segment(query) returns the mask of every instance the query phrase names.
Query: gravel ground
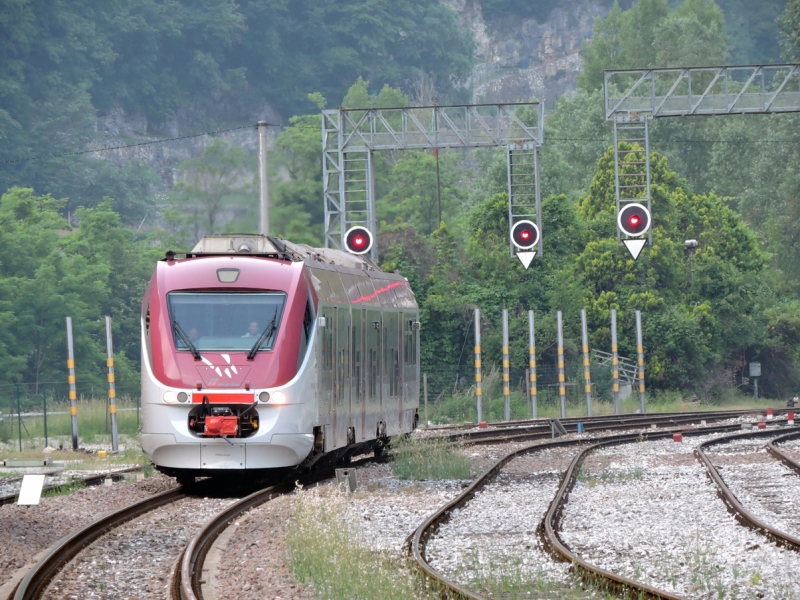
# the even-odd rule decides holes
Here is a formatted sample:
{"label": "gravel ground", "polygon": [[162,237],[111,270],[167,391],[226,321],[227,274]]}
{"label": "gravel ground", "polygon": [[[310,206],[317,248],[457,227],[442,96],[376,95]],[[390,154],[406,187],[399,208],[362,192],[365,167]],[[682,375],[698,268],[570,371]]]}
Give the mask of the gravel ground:
{"label": "gravel ground", "polygon": [[[0,478],[0,497],[19,493],[23,475],[30,474],[46,474],[44,486],[63,485],[68,483],[74,479],[82,479],[103,474],[110,474],[134,467],[134,464],[119,464],[107,469],[93,470],[78,470],[64,469],[56,470],[51,467],[41,467],[33,468],[15,469],[15,476]],[[19,471],[19,475],[16,475],[16,471]]]}
{"label": "gravel ground", "polygon": [[800,476],[766,451],[765,447],[768,440],[762,439],[751,439],[713,446],[706,452],[737,499],[756,517],[771,526],[793,536],[800,537],[800,512],[797,507],[800,502]]}
{"label": "gravel ground", "polygon": [[107,533],[73,559],[49,585],[43,597],[50,600],[95,598],[112,599],[144,599],[163,600],[168,591],[170,572],[180,553],[188,542],[212,516],[234,501],[229,499],[207,498],[185,498],[154,510]]}
{"label": "gravel ground", "polygon": [[454,513],[427,545],[427,554],[430,564],[447,577],[461,584],[476,588],[482,587],[476,580],[519,574],[522,580],[530,582],[535,580],[545,593],[568,589],[572,581],[568,564],[555,562],[542,546],[537,530],[556,491],[564,471],[579,449],[574,447],[543,450],[516,458],[506,465],[496,479],[485,487],[462,509]]}
{"label": "gravel ground", "polygon": [[28,564],[34,555],[50,546],[66,534],[112,511],[174,486],[174,480],[160,475],[156,475],[141,481],[115,484],[109,487],[101,486],[83,489],[68,495],[42,498],[40,506],[20,506],[13,504],[0,506],[0,583],[8,581],[16,570]]}
{"label": "gravel ground", "polygon": [[599,451],[584,466],[564,512],[561,537],[581,557],[598,566],[688,598],[748,598],[783,599],[800,598],[800,585],[794,575],[800,568],[800,555],[792,550],[782,549],[737,522],[717,496],[717,491],[703,467],[691,454],[697,444],[712,438],[708,436],[685,437],[683,444],[667,440],[617,446]]}

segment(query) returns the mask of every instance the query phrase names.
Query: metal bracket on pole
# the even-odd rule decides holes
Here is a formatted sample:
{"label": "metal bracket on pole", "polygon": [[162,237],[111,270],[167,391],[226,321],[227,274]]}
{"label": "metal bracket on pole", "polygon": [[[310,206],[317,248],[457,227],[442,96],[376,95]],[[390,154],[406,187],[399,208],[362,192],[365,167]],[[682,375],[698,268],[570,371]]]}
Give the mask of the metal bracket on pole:
{"label": "metal bracket on pole", "polygon": [[[528,164],[515,163],[525,171],[515,171],[514,187],[509,180],[509,202],[516,202],[514,213],[534,215],[541,232],[541,223],[538,148],[543,142],[543,106],[539,103],[517,103],[445,106],[429,106],[376,109],[338,109],[322,111],[323,186],[325,209],[325,247],[344,248],[343,235],[351,226],[360,225],[368,228],[377,240],[377,225],[373,155],[374,151],[397,150],[463,149],[481,147],[514,147],[513,153],[532,154]],[[533,107],[537,112],[536,125],[527,125],[516,113],[518,108]],[[536,191],[523,194],[523,186]],[[543,247],[539,241],[539,255]]]}
{"label": "metal bracket on pole", "polygon": [[[649,132],[649,117],[641,112],[616,117],[613,123],[614,149],[616,215],[628,203],[644,204],[652,216]],[[648,243],[652,246],[652,226],[648,230]],[[622,245],[621,232],[617,227],[618,244]]]}

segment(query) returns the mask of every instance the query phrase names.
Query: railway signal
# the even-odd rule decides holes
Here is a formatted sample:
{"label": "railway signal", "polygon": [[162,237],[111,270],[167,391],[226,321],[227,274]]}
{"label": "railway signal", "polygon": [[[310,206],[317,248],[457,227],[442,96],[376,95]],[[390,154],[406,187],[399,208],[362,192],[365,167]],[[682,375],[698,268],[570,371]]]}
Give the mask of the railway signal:
{"label": "railway signal", "polygon": [[371,250],[373,243],[373,237],[371,233],[366,227],[360,226],[354,226],[347,231],[345,235],[345,246],[348,252],[358,255],[362,255],[367,253]]}
{"label": "railway signal", "polygon": [[637,259],[647,240],[642,237],[649,231],[651,224],[651,216],[649,211],[644,205],[637,203],[631,203],[626,205],[618,212],[617,219],[618,228],[621,233],[633,239],[627,239],[623,241],[634,259]]}
{"label": "railway signal", "polygon": [[513,225],[511,231],[511,236],[513,244],[520,250],[516,254],[526,269],[528,268],[536,253],[533,249],[539,241],[539,230],[536,224],[528,220],[521,220]]}

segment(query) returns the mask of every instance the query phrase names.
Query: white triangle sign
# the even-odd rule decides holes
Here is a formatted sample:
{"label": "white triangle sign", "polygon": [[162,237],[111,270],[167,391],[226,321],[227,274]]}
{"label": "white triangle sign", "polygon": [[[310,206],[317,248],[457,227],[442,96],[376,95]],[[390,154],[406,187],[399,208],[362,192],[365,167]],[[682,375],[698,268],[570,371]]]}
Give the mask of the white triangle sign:
{"label": "white triangle sign", "polygon": [[519,259],[526,270],[527,270],[536,254],[536,252],[518,252],[516,255]]}
{"label": "white triangle sign", "polygon": [[628,249],[632,256],[635,261],[637,259],[646,243],[646,239],[629,239],[624,241],[624,243]]}

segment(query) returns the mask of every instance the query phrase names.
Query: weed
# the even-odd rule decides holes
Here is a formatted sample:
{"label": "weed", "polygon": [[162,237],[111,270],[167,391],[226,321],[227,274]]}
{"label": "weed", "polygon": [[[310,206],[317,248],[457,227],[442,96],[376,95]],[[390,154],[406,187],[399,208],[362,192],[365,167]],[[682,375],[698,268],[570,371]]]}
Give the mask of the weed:
{"label": "weed", "polygon": [[443,440],[435,439],[413,438],[401,438],[392,442],[392,468],[395,475],[402,480],[425,480],[468,479],[472,477],[472,462],[459,449]]}
{"label": "weed", "polygon": [[84,482],[79,479],[71,479],[69,482],[52,489],[46,490],[43,492],[42,497],[54,497],[68,495],[86,487]]}
{"label": "weed", "polygon": [[288,526],[286,540],[289,563],[297,578],[305,585],[313,584],[315,596],[321,600],[371,600],[378,597],[384,600],[432,599],[438,597],[428,591],[424,591],[405,566],[388,554],[370,550],[357,530],[345,520],[344,511],[346,500],[339,492],[322,497],[315,491],[299,491],[295,513]]}

